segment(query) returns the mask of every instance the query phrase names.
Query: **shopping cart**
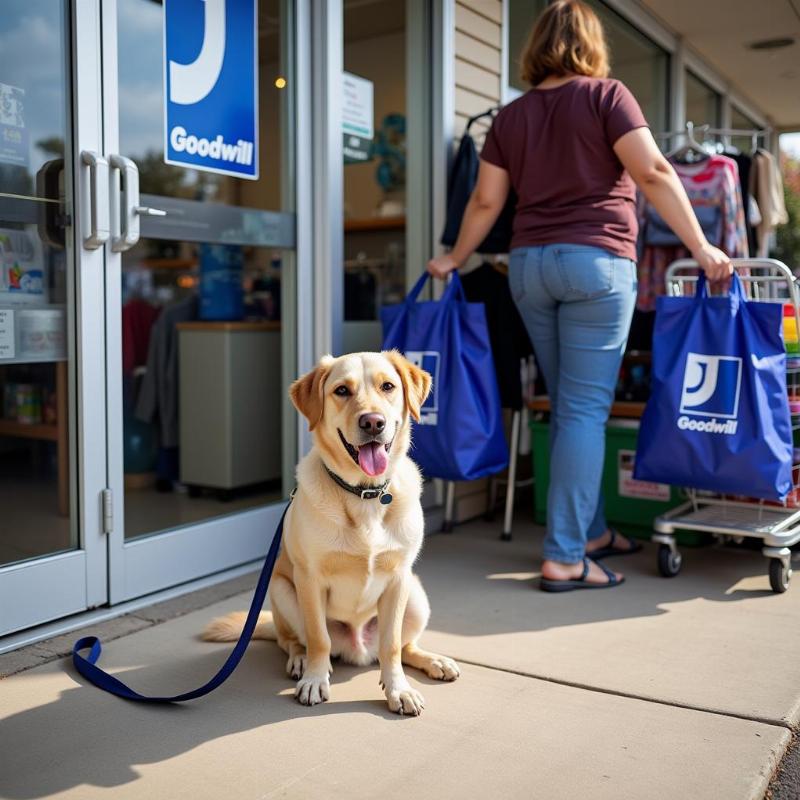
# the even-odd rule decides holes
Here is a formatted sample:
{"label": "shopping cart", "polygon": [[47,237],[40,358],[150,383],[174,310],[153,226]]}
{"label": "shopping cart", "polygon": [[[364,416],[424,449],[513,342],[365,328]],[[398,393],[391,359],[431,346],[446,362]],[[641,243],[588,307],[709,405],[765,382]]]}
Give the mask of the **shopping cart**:
{"label": "shopping cart", "polygon": [[[677,547],[675,532],[679,530],[710,533],[721,540],[739,543],[747,537],[763,540],[762,554],[769,560],[769,577],[772,590],[779,594],[787,590],[792,573],[790,547],[800,542],[800,464],[793,468],[794,488],[783,505],[763,500],[726,496],[686,488],[687,502],[656,518],[652,540],[658,544],[658,570],[665,577],[675,577],[681,570],[682,556]],[[796,326],[800,332],[800,315],[798,286],[790,269],[782,262],[772,259],[738,259],[733,262],[749,300],[793,305]],[[666,276],[667,294],[674,296],[693,294],[698,275],[698,264],[691,260],[679,260],[669,266]],[[800,398],[800,354],[787,354],[787,389],[790,397]],[[791,404],[793,437],[800,431],[800,406],[796,410]]]}

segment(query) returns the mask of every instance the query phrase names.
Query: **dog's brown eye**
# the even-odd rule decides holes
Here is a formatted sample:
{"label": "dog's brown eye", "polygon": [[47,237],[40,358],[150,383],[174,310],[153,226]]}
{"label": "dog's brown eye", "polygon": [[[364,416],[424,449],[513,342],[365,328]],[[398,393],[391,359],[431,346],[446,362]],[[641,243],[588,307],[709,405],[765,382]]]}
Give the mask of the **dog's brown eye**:
{"label": "dog's brown eye", "polygon": [[341,397],[348,397],[351,393],[347,386],[341,385],[334,390],[334,394],[335,394]]}
{"label": "dog's brown eye", "polygon": [[395,387],[391,382],[384,382],[381,387],[384,392],[388,392],[392,391]]}

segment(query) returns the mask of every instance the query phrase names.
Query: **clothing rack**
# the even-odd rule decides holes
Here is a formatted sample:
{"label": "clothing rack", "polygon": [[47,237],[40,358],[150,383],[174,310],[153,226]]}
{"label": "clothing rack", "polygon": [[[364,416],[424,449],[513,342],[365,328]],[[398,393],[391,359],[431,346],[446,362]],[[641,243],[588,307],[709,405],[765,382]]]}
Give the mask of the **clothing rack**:
{"label": "clothing rack", "polygon": [[757,148],[759,139],[763,139],[764,146],[769,150],[770,138],[773,132],[772,128],[754,129],[724,128],[713,127],[707,124],[698,126],[689,121],[683,129],[663,132],[655,134],[656,140],[669,139],[679,136],[685,136],[691,139],[695,133],[704,138],[708,136],[733,137],[750,137],[753,151]]}

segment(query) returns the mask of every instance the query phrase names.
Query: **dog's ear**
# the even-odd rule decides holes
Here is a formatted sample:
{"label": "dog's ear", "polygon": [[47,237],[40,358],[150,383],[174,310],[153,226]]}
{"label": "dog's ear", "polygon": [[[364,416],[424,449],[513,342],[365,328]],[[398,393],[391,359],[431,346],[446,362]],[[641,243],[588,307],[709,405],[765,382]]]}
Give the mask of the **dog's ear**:
{"label": "dog's ear", "polygon": [[322,418],[324,409],[324,385],[333,360],[330,356],[324,356],[316,367],[292,383],[289,390],[290,397],[297,410],[306,417],[309,423],[309,430],[313,431]]}
{"label": "dog's ear", "polygon": [[430,393],[432,382],[431,376],[425,371],[410,362],[397,349],[383,353],[392,364],[400,375],[403,386],[404,394],[407,408],[414,420],[419,421],[421,408]]}

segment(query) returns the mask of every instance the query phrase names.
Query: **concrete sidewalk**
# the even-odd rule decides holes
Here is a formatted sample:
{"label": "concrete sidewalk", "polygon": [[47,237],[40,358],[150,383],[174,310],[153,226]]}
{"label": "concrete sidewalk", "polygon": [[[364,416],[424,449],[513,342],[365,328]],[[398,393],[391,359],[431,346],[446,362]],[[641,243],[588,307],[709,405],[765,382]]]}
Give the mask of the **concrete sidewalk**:
{"label": "concrete sidewalk", "polygon": [[[428,701],[422,718],[399,718],[386,710],[375,667],[362,669],[335,664],[331,702],[309,709],[295,703],[284,670],[285,658],[274,643],[254,642],[231,681],[209,697],[182,707],[139,707],[85,686],[64,660],[52,660],[0,681],[0,798],[113,796],[123,798],[387,798],[761,798],[800,717],[800,586],[781,596],[771,594],[760,554],[719,549],[686,550],[683,574],[669,581],[655,575],[655,550],[611,562],[629,575],[625,586],[608,591],[553,596],[532,590],[542,532],[520,521],[512,544],[498,541],[495,526],[472,524],[428,540],[419,568],[434,610],[424,644],[461,660],[463,675],[455,684],[439,684],[408,670]],[[210,616],[250,604],[247,591],[159,624],[160,614],[142,612],[115,625],[132,632],[107,644],[102,662],[142,692],[168,693],[195,687],[212,675],[231,647],[198,642],[197,633]],[[63,645],[37,645],[41,662]],[[191,595],[183,601],[182,610],[193,607]],[[210,599],[208,591],[194,605]]]}

